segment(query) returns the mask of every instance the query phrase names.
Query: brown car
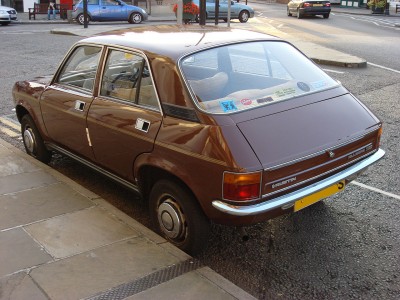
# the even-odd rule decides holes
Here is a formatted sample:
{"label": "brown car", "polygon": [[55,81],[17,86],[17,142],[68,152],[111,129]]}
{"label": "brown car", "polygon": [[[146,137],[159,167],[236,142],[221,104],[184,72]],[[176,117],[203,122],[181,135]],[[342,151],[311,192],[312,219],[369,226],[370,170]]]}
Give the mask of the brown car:
{"label": "brown car", "polygon": [[151,216],[159,232],[171,242],[189,253],[198,252],[206,244],[211,222],[230,225],[250,225],[286,213],[299,210],[341,190],[369,166],[381,158],[385,152],[379,148],[382,124],[367,108],[339,83],[331,78],[292,45],[274,37],[254,32],[211,27],[154,26],[116,31],[109,34],[85,39],[75,44],[67,54],[54,75],[16,83],[13,92],[17,115],[22,127],[23,139],[27,153],[46,163],[50,161],[52,150],[67,155],[138,192],[149,202]]}

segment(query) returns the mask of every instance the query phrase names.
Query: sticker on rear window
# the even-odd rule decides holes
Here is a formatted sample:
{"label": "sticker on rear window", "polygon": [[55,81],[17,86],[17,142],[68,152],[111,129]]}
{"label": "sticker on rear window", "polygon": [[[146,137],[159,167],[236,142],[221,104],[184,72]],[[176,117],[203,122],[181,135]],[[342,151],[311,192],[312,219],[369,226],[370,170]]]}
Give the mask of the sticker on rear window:
{"label": "sticker on rear window", "polygon": [[323,80],[320,81],[312,82],[311,85],[314,89],[320,89],[326,86],[326,82]]}
{"label": "sticker on rear window", "polygon": [[302,82],[298,82],[297,85],[301,90],[306,92],[310,91],[310,88],[306,83]]}
{"label": "sticker on rear window", "polygon": [[273,98],[271,97],[267,97],[265,98],[261,98],[256,100],[258,104],[266,103],[274,101],[273,100]]}
{"label": "sticker on rear window", "polygon": [[295,94],[296,92],[295,88],[289,87],[290,88],[286,88],[276,91],[275,93],[277,97],[283,97],[288,95]]}
{"label": "sticker on rear window", "polygon": [[224,113],[225,112],[236,111],[238,109],[235,104],[233,100],[229,100],[225,101],[222,101],[221,100],[220,105]]}
{"label": "sticker on rear window", "polygon": [[243,99],[240,101],[243,105],[251,105],[252,104],[252,100],[247,98]]}

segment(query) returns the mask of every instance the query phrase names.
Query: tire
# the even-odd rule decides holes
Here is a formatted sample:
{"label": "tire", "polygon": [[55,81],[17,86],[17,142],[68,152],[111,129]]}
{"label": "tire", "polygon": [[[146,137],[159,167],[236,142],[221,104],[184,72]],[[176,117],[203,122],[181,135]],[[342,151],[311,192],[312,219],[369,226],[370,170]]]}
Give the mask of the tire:
{"label": "tire", "polygon": [[323,16],[324,20],[325,19],[329,18],[329,13],[325,14]]}
{"label": "tire", "polygon": [[239,21],[242,23],[246,23],[248,20],[250,16],[248,11],[246,10],[244,10],[240,12],[239,15]]}
{"label": "tire", "polygon": [[222,19],[226,24],[228,22],[228,18],[224,18]]}
{"label": "tire", "polygon": [[140,24],[143,20],[143,18],[141,14],[137,12],[135,12],[131,14],[129,18],[129,23],[134,24]]}
{"label": "tire", "polygon": [[299,8],[297,11],[297,18],[300,19],[304,16],[301,14]]}
{"label": "tire", "polygon": [[[76,19],[77,21],[80,25],[84,25],[84,14],[79,14]],[[87,20],[89,24],[90,20],[90,16],[88,14],[87,18],[89,19]]]}
{"label": "tire", "polygon": [[6,26],[10,24],[10,22],[5,22],[1,23],[2,26]]}
{"label": "tire", "polygon": [[210,228],[210,222],[204,214],[197,201],[189,190],[183,186],[173,181],[167,180],[159,180],[153,187],[150,193],[149,201],[150,215],[156,231],[173,244],[190,255],[194,255],[200,253],[204,248],[209,238]]}
{"label": "tire", "polygon": [[290,11],[288,7],[287,8],[287,16],[292,16],[292,12],[291,14]]}
{"label": "tire", "polygon": [[33,157],[44,163],[49,163],[51,159],[51,151],[47,150],[36,126],[31,116],[27,114],[22,117],[21,122],[21,130],[25,149],[28,154]]}

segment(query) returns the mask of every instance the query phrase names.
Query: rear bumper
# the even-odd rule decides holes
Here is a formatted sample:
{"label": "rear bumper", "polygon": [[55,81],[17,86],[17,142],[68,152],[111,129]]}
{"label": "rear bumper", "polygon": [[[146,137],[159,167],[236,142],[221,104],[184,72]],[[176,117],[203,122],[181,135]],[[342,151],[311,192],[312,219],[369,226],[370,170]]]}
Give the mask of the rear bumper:
{"label": "rear bumper", "polygon": [[319,15],[328,14],[331,12],[331,8],[329,7],[309,7],[305,8],[301,8],[299,9],[301,14],[306,15]]}
{"label": "rear bumper", "polygon": [[351,181],[360,173],[379,160],[385,155],[385,150],[379,149],[378,151],[348,168],[334,175],[298,190],[288,194],[255,205],[243,206],[237,206],[226,203],[220,200],[213,201],[212,204],[218,210],[230,215],[241,216],[257,215],[271,211],[280,208],[285,209],[291,205],[296,201],[326,188],[342,180],[346,180]]}

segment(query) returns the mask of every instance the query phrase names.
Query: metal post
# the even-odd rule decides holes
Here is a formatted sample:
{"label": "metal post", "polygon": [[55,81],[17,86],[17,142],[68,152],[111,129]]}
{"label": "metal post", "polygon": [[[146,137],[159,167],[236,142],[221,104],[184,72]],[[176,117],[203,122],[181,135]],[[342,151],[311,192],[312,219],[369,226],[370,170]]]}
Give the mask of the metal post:
{"label": "metal post", "polygon": [[218,25],[219,17],[219,0],[215,0],[215,25]]}
{"label": "metal post", "polygon": [[88,12],[87,14],[88,9],[86,8],[88,8],[87,4],[88,6],[87,0],[83,0],[83,6],[84,22],[84,28],[88,28]]}
{"label": "metal post", "polygon": [[233,0],[228,0],[228,10],[227,23],[227,27],[230,27],[231,11],[231,1]]}
{"label": "metal post", "polygon": [[199,25],[205,25],[206,23],[206,0],[200,0],[199,2],[200,6],[199,8],[200,12],[200,16]]}
{"label": "metal post", "polygon": [[390,1],[388,0],[386,0],[385,11],[385,15],[390,15]]}
{"label": "metal post", "polygon": [[183,23],[183,2],[182,0],[178,0],[177,3],[177,24],[182,25]]}

